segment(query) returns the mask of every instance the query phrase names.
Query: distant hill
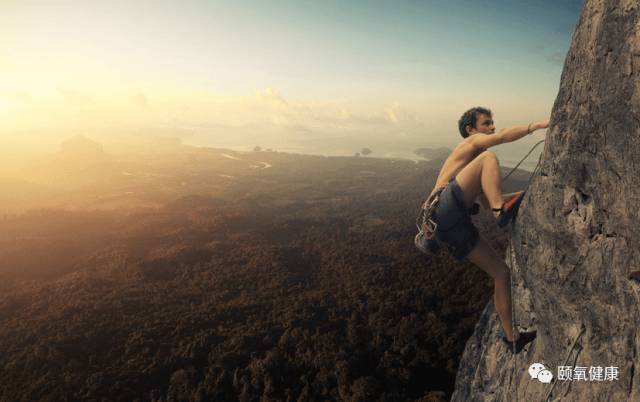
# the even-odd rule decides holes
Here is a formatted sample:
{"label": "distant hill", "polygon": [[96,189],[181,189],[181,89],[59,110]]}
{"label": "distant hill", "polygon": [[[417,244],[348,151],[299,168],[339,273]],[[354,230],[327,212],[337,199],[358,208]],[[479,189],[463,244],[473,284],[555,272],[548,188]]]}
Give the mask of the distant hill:
{"label": "distant hill", "polygon": [[446,147],[433,148],[429,148],[425,147],[426,148],[420,148],[413,150],[414,154],[429,160],[441,160],[446,158],[452,151],[452,150]]}
{"label": "distant hill", "polygon": [[84,158],[100,157],[104,157],[104,150],[101,144],[83,135],[77,135],[69,139],[68,139],[61,143],[61,152],[64,156],[68,156]]}

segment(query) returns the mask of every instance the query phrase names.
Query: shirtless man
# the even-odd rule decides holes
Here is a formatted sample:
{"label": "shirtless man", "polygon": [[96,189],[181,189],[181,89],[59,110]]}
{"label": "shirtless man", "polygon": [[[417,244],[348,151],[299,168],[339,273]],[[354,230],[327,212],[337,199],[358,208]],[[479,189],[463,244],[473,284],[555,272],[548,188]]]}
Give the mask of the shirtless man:
{"label": "shirtless man", "polygon": [[496,134],[491,111],[481,107],[476,107],[464,112],[458,123],[460,133],[464,139],[444,162],[432,193],[444,186],[438,206],[431,218],[437,223],[436,238],[448,245],[454,256],[459,260],[466,258],[489,274],[494,280],[494,301],[505,335],[503,339],[511,352],[517,353],[537,336],[535,331],[520,333],[517,329],[513,334],[510,292],[510,271],[503,259],[490,246],[473,225],[469,213],[477,198],[486,209],[491,208],[499,226],[505,226],[514,216],[525,192],[502,194],[501,187],[500,167],[495,154],[487,149],[493,146],[517,140],[539,129],[548,128],[549,120],[503,129]]}

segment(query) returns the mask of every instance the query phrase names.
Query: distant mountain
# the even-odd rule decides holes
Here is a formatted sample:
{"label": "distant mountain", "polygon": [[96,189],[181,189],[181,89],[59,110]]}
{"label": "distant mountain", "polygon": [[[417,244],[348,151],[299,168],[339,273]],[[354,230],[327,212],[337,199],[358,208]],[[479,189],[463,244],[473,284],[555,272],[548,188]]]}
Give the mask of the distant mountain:
{"label": "distant mountain", "polygon": [[64,156],[83,157],[89,157],[104,156],[104,150],[101,144],[83,135],[77,135],[61,143],[61,152]]}
{"label": "distant mountain", "polygon": [[452,150],[446,147],[432,148],[428,148],[420,148],[413,150],[414,154],[429,160],[445,159],[452,151]]}
{"label": "distant mountain", "polygon": [[67,191],[78,186],[95,185],[106,180],[119,170],[112,155],[104,151],[102,144],[82,135],[77,135],[62,142],[59,151],[34,162],[31,166],[25,169],[24,176],[34,183],[51,185],[56,182],[55,188]]}

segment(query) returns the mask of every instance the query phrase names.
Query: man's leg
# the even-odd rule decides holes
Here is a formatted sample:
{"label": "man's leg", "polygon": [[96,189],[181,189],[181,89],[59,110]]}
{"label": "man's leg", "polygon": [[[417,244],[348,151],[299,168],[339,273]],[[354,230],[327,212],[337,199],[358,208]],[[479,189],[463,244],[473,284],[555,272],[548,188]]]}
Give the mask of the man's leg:
{"label": "man's leg", "polygon": [[514,334],[516,339],[519,337],[519,332],[516,328],[515,335],[512,330],[511,292],[510,274],[509,269],[505,263],[484,239],[480,235],[478,241],[467,257],[471,262],[478,266],[490,275],[494,280],[494,303],[498,314],[501,320],[505,336],[510,341],[514,340]]}
{"label": "man's leg", "polygon": [[488,201],[491,208],[499,208],[503,202],[501,191],[501,184],[500,169],[497,157],[492,151],[485,151],[479,155],[470,162],[460,171],[456,177],[458,183],[464,194],[464,201],[467,208],[471,207],[482,190]]}

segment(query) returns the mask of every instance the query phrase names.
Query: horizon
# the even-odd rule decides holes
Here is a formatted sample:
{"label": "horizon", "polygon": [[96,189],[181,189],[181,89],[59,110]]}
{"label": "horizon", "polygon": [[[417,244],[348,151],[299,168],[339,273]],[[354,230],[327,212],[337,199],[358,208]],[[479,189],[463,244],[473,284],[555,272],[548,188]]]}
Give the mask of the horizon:
{"label": "horizon", "polygon": [[[178,6],[169,2],[125,1],[79,3],[68,0],[45,5],[34,2],[9,2],[0,6],[3,75],[0,79],[0,144],[6,152],[55,151],[63,139],[82,134],[100,141],[135,141],[148,136],[176,137],[188,145],[225,147],[232,149],[260,147],[298,149],[309,154],[352,154],[365,146],[374,149],[374,156],[407,154],[420,147],[453,147],[458,142],[457,121],[463,111],[478,104],[491,108],[498,129],[548,118],[557,94],[563,62],[580,9],[581,1],[525,3],[500,0],[479,7],[467,0],[446,3],[406,1],[392,5],[382,2],[324,3],[284,1],[273,4],[257,2],[195,2]],[[515,160],[537,141],[537,137],[498,147],[495,152],[506,160]]]}

